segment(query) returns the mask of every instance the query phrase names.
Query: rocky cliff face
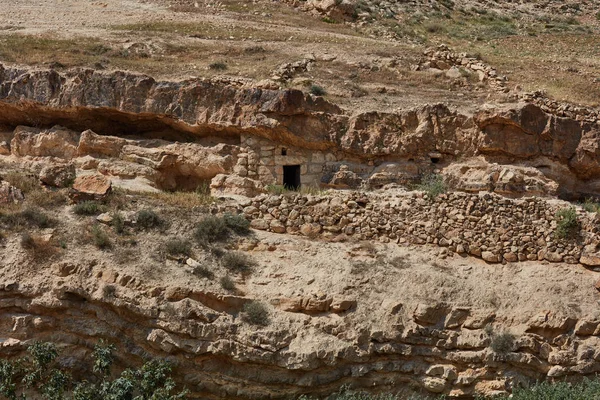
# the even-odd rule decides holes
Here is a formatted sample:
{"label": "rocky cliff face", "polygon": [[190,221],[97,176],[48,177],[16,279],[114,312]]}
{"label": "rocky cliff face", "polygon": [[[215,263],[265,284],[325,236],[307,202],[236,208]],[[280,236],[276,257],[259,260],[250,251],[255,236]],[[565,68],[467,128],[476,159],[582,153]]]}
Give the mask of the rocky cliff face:
{"label": "rocky cliff face", "polygon": [[[51,126],[57,123],[79,132],[89,129],[100,135],[126,136],[198,143],[216,143],[239,144],[240,134],[256,135],[283,144],[310,150],[329,151],[337,154],[337,159],[373,165],[391,161],[413,163],[419,167],[408,169],[414,177],[440,167],[456,188],[469,191],[488,190],[510,195],[545,194],[578,197],[600,193],[598,150],[598,121],[552,115],[533,104],[520,104],[507,108],[485,108],[469,116],[453,112],[443,105],[428,105],[413,110],[384,113],[371,112],[350,116],[324,99],[293,90],[276,91],[249,87],[249,83],[201,80],[176,82],[158,82],[148,76],[119,72],[108,73],[91,70],[73,70],[63,74],[50,70],[32,70],[1,66],[0,71],[0,124],[8,125]],[[231,168],[224,164],[219,168],[208,168],[211,172],[197,174],[208,180],[218,173],[232,173]],[[43,156],[19,148],[9,149],[6,144],[3,152],[19,156]],[[436,166],[424,163],[435,158]],[[169,183],[161,187],[174,188],[175,184]]]}
{"label": "rocky cliff face", "polygon": [[[511,200],[495,195],[451,194],[432,201],[418,194],[388,192],[383,194],[336,196],[265,196],[204,210],[195,206],[184,212],[159,204],[172,223],[159,232],[147,232],[127,226],[132,240],[106,226],[116,248],[102,252],[85,240],[92,226],[108,219],[75,217],[68,206],[51,211],[59,227],[33,232],[50,243],[62,239],[51,257],[40,259],[24,248],[16,231],[1,237],[0,334],[3,354],[18,355],[30,339],[57,341],[67,348],[66,364],[88,353],[98,337],[119,345],[121,366],[134,364],[147,356],[165,357],[176,365],[177,378],[198,398],[281,399],[304,394],[327,395],[347,383],[374,391],[404,392],[412,389],[467,398],[477,393],[504,393],[520,383],[555,377],[578,377],[598,372],[600,325],[594,271],[583,268],[600,266],[597,217],[580,211],[581,237],[560,241],[553,235],[559,203],[537,199]],[[0,66],[0,161],[38,172],[44,181],[60,186],[74,176],[96,171],[115,180],[145,180],[151,186],[167,189],[191,189],[211,179],[260,191],[262,183],[240,175],[259,165],[262,151],[276,158],[275,145],[297,147],[311,154],[311,175],[322,162],[331,182],[352,187],[366,183],[381,186],[401,180],[407,182],[437,168],[454,188],[469,192],[487,191],[513,197],[532,194],[574,196],[600,193],[598,123],[588,118],[555,115],[532,103],[478,110],[466,116],[439,104],[391,113],[374,112],[351,115],[323,99],[292,90],[277,91],[250,87],[249,82],[204,80],[160,83],[149,77],[121,72],[33,70]],[[162,248],[165,238],[186,238],[199,222],[201,211],[242,211],[257,229],[253,237],[237,238],[211,253],[197,244],[191,257],[166,257]],[[213,276],[232,274],[215,255],[230,250],[250,252],[258,263],[252,276],[235,275],[236,292],[221,287]],[[257,300],[267,305],[272,323],[268,326],[252,326],[242,320],[243,305]],[[148,198],[131,194],[120,201],[122,213],[129,215],[147,206]],[[2,181],[0,196],[8,204],[23,202],[23,193]],[[197,266],[211,266],[213,278],[195,273]],[[250,153],[244,146],[252,141],[260,151]],[[298,234],[328,241],[314,241],[281,233]]]}

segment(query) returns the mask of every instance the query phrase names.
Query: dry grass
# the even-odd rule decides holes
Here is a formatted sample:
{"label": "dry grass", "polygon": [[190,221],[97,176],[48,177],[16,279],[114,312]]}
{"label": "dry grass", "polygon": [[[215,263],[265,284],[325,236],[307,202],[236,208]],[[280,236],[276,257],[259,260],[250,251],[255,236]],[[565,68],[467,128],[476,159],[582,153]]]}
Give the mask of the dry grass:
{"label": "dry grass", "polygon": [[216,200],[208,194],[196,192],[160,192],[156,193],[151,193],[142,195],[157,200],[162,204],[179,208],[190,209],[207,206],[211,204]]}
{"label": "dry grass", "polygon": [[600,34],[572,34],[566,33],[559,34],[532,36],[523,36],[503,39],[498,41],[492,46],[473,46],[473,50],[480,53],[486,61],[498,67],[502,73],[506,73],[509,77],[511,84],[519,84],[526,90],[545,89],[548,95],[556,99],[591,105],[599,105],[597,94],[600,88],[597,72],[600,67],[600,61],[596,56],[600,50]]}
{"label": "dry grass", "polygon": [[21,236],[21,247],[27,251],[36,261],[49,261],[55,258],[60,253],[60,249],[50,240],[46,240],[40,236],[34,235],[24,232]]}

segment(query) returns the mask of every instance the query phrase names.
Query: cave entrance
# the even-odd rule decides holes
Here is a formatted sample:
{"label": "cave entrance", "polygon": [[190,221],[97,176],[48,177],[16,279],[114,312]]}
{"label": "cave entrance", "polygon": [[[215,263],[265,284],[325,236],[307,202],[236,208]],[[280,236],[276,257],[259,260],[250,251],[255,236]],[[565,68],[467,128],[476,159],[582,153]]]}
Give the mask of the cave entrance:
{"label": "cave entrance", "polygon": [[283,183],[284,187],[290,190],[297,190],[301,187],[300,176],[301,176],[300,169],[300,165],[289,165],[287,166],[283,166]]}

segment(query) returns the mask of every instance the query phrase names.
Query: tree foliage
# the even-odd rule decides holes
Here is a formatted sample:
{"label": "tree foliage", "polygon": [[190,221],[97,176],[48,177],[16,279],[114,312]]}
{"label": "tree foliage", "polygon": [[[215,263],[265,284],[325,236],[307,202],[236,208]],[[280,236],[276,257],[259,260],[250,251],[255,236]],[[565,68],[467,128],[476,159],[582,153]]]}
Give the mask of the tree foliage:
{"label": "tree foliage", "polygon": [[77,380],[65,369],[56,362],[59,354],[55,344],[36,342],[29,346],[25,357],[13,361],[0,359],[0,396],[9,400],[23,400],[31,398],[51,400],[186,400],[187,391],[175,392],[175,383],[170,376],[171,367],[167,362],[160,360],[150,360],[138,369],[127,369],[119,375],[114,375],[111,371],[114,360],[114,346],[101,341],[95,347],[92,355],[93,361],[92,370],[94,374],[87,380]]}

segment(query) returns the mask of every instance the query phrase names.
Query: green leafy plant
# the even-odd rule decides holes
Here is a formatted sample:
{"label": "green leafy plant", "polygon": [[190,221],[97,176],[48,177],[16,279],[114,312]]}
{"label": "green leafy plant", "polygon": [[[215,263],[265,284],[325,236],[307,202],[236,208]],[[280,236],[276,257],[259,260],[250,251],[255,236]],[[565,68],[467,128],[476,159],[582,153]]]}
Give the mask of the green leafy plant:
{"label": "green leafy plant", "polygon": [[442,176],[438,174],[427,174],[421,180],[421,184],[417,185],[417,189],[425,192],[430,199],[434,199],[441,194],[446,192],[447,188]]}
{"label": "green leafy plant", "polygon": [[186,391],[175,392],[175,383],[171,377],[171,365],[161,360],[149,360],[140,369],[127,369],[117,376],[111,373],[116,347],[101,341],[94,348],[92,355],[93,363],[91,369],[96,376],[91,381],[74,379],[66,368],[58,366],[59,353],[55,344],[36,342],[29,346],[27,356],[13,361],[5,359],[0,360],[0,394],[9,400],[23,400],[27,398],[41,398],[47,400],[62,400],[66,399],[79,400],[125,400],[129,399],[142,400],[183,400],[188,395]]}
{"label": "green leafy plant", "polygon": [[579,221],[577,215],[576,209],[573,207],[567,207],[569,208],[564,208],[557,211],[555,216],[557,224],[555,232],[555,236],[560,239],[572,239],[578,234],[580,227]]}

